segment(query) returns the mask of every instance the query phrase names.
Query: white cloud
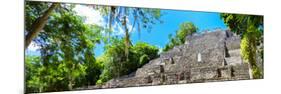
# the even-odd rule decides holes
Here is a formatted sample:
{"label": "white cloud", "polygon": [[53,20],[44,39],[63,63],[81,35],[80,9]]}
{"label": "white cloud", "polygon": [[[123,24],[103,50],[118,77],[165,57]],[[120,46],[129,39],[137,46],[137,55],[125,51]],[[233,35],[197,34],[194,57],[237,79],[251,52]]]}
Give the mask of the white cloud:
{"label": "white cloud", "polygon": [[123,29],[121,25],[116,22],[115,22],[112,27],[113,29],[113,35],[124,35],[125,34],[125,30]]}
{"label": "white cloud", "polygon": [[[112,27],[113,29],[113,34],[116,35],[125,35],[125,31],[123,27],[120,23],[115,22]],[[128,29],[130,34],[132,31],[132,26],[133,28],[132,24],[134,23],[131,23],[129,19],[128,20],[128,16],[126,20],[128,24],[129,23],[128,25],[127,23],[127,27]],[[133,32],[135,30],[134,28]]]}
{"label": "white cloud", "polygon": [[83,5],[76,5],[74,9],[76,11],[78,15],[86,17],[85,23],[86,22],[88,24],[95,24],[101,26],[103,26],[107,23],[103,23],[105,22],[100,12],[96,10],[93,9],[93,7],[91,7]]}
{"label": "white cloud", "polygon": [[34,52],[41,48],[39,45],[32,41],[28,47],[28,49],[26,50],[30,51],[34,51]]}
{"label": "white cloud", "polygon": [[[106,21],[98,10],[95,10],[91,7],[83,5],[76,5],[74,9],[76,11],[78,15],[86,17],[85,23],[86,22],[88,24],[95,24],[100,26],[107,27],[108,22],[106,22]],[[111,34],[115,35],[119,35],[117,36],[121,35],[121,36],[125,35],[125,31],[122,25],[121,24],[121,23],[114,22],[113,26],[112,24],[113,33]],[[131,32],[132,26],[133,28],[132,24],[128,18],[127,16],[127,20],[126,18],[128,24],[127,25],[129,32]]]}

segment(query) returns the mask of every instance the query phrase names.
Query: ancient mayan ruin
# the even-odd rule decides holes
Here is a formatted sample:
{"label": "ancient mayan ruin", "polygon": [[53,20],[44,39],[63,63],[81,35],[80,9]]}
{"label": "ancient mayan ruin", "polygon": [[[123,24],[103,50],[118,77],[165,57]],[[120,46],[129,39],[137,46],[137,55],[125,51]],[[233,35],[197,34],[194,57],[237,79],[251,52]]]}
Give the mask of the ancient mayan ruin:
{"label": "ancient mayan ruin", "polygon": [[113,79],[107,82],[101,86],[96,86],[88,87],[88,89],[107,88],[131,87],[140,86],[163,85],[176,84],[207,82],[221,81],[238,80],[243,80],[250,79],[249,72],[248,64],[244,63],[241,57],[240,52],[240,36],[236,35],[228,30],[222,30],[218,29],[211,32],[206,32],[199,34],[194,34],[186,37],[186,41],[184,45],[177,46],[170,50],[166,52],[161,53],[159,58],[152,60],[148,63],[140,68],[136,72],[117,78]]}

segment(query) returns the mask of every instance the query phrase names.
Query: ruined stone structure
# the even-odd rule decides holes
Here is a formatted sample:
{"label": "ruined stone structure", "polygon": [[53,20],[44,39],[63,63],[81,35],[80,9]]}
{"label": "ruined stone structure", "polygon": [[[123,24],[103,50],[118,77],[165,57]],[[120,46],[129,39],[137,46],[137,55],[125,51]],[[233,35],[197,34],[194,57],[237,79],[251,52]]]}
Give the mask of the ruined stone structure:
{"label": "ruined stone structure", "polygon": [[190,83],[205,82],[222,81],[231,80],[236,80],[249,79],[249,71],[247,63],[243,63],[240,53],[240,37],[234,34],[228,30],[218,30],[220,29],[211,32],[207,32],[200,34],[194,34],[186,37],[186,41],[184,45],[177,46],[170,50],[166,52],[161,53],[159,58],[152,60],[148,63],[140,68],[135,72],[109,81],[102,86],[89,87],[89,89],[102,88],[111,88],[122,87],[141,86],[160,85],[175,84]]}

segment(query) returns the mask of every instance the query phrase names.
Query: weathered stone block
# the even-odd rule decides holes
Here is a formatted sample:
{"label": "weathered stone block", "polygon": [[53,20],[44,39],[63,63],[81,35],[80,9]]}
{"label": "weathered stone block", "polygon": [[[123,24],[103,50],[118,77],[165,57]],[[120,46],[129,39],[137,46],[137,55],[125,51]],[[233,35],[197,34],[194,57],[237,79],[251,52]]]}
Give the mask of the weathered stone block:
{"label": "weathered stone block", "polygon": [[248,64],[244,63],[240,65],[237,65],[233,66],[232,72],[234,72],[232,74],[234,78],[238,80],[243,79],[250,79],[249,72]]}
{"label": "weathered stone block", "polygon": [[240,49],[240,37],[236,36],[235,37],[231,37],[226,39],[226,46],[228,50]]}
{"label": "weathered stone block", "polygon": [[178,78],[179,79],[177,74],[175,73],[167,73],[165,74],[166,78],[165,84],[176,84],[178,82]]}
{"label": "weathered stone block", "polygon": [[193,80],[199,80],[197,79],[202,80],[200,79],[204,80],[213,79],[219,78],[218,77],[217,67],[201,67],[199,68],[192,68],[191,71],[191,76],[190,74],[191,78],[191,82]]}
{"label": "weathered stone block", "polygon": [[218,72],[219,76],[218,76],[221,80],[222,78],[225,79],[230,79],[231,77],[231,68],[229,67],[220,67],[222,68],[218,68],[218,70],[219,74]]}

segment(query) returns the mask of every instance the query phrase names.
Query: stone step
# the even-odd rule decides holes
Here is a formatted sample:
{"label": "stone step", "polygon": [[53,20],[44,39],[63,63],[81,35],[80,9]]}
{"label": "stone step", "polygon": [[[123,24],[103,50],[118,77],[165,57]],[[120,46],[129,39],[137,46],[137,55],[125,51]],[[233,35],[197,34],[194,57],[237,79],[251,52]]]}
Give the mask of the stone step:
{"label": "stone step", "polygon": [[237,49],[233,50],[229,50],[228,52],[231,58],[232,57],[241,57],[240,50],[241,49]]}
{"label": "stone step", "polygon": [[226,64],[227,65],[233,65],[242,64],[243,63],[241,57],[227,57],[229,58],[225,58]]}
{"label": "stone step", "polygon": [[240,50],[241,49],[237,49],[233,50],[229,50],[229,52],[228,50],[229,56],[225,58],[226,64],[228,65],[232,65],[241,64],[243,62],[241,57]]}

